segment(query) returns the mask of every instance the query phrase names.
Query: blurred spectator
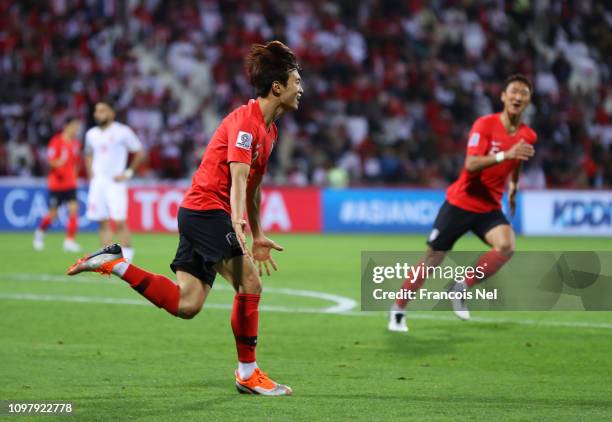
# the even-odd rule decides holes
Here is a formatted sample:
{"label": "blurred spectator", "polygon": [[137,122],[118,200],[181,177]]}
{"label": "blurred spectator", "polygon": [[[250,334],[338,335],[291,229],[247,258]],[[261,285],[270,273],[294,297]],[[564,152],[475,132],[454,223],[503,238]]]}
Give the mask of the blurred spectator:
{"label": "blurred spectator", "polygon": [[36,158],[66,114],[80,114],[91,122],[91,106],[101,98],[114,98],[119,118],[134,128],[150,153],[147,172],[159,178],[187,178],[198,165],[202,151],[222,116],[254,95],[243,72],[243,58],[251,43],[280,38],[296,51],[303,66],[305,93],[297,116],[281,123],[279,144],[271,160],[269,182],[298,185],[328,185],[331,178],[352,183],[410,184],[440,187],[454,179],[463,163],[466,133],[475,117],[499,110],[500,82],[511,73],[523,72],[533,79],[536,88],[527,117],[539,136],[537,163],[525,168],[525,187],[612,187],[612,96],[610,62],[612,13],[598,0],[567,2],[562,0],[461,2],[442,0],[436,2],[379,0],[295,1],[136,0],[107,2],[74,0],[36,1],[0,0],[0,141],[0,173],[40,175],[45,170]]}

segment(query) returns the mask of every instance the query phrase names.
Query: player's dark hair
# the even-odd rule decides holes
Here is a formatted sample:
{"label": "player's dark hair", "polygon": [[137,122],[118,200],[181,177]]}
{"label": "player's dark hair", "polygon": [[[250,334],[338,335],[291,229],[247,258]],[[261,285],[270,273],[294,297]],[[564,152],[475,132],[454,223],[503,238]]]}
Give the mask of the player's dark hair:
{"label": "player's dark hair", "polygon": [[255,89],[257,96],[263,97],[267,96],[272,86],[273,82],[277,81],[286,86],[291,71],[300,69],[295,55],[291,49],[281,42],[276,40],[270,42],[265,45],[259,44],[252,44],[250,52],[246,58],[245,66],[250,83]]}
{"label": "player's dark hair", "polygon": [[63,125],[62,126],[64,127],[68,125],[74,121],[79,121],[81,120],[79,116],[75,115],[69,115],[65,117],[63,121]]}
{"label": "player's dark hair", "polygon": [[507,88],[511,83],[516,82],[520,82],[526,84],[529,89],[530,93],[533,93],[533,86],[531,80],[526,76],[522,74],[513,74],[506,79],[503,84],[502,92],[506,91]]}
{"label": "player's dark hair", "polygon": [[109,98],[104,98],[99,100],[94,104],[103,104],[110,108],[113,111],[115,111],[113,104],[114,102]]}

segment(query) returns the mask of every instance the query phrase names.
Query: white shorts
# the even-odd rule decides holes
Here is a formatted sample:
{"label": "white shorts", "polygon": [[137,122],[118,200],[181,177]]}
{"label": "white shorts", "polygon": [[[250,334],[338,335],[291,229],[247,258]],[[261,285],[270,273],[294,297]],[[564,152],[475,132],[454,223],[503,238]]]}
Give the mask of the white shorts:
{"label": "white shorts", "polygon": [[95,221],[109,220],[118,221],[125,221],[127,218],[127,206],[128,202],[127,185],[125,182],[118,183],[111,180],[95,178],[91,180],[89,188],[86,217],[90,220]]}

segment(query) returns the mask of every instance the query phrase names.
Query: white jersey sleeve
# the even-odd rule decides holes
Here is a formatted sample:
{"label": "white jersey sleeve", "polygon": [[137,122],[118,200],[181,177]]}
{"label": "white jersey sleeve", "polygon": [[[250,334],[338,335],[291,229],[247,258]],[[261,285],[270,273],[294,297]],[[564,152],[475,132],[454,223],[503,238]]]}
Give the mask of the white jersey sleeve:
{"label": "white jersey sleeve", "polygon": [[125,134],[125,138],[126,146],[129,152],[135,152],[139,151],[143,149],[142,143],[141,142],[133,130],[128,126],[124,124]]}
{"label": "white jersey sleeve", "polygon": [[87,130],[87,131],[85,135],[85,139],[84,152],[87,155],[92,155],[93,153],[92,137],[91,135],[92,129]]}

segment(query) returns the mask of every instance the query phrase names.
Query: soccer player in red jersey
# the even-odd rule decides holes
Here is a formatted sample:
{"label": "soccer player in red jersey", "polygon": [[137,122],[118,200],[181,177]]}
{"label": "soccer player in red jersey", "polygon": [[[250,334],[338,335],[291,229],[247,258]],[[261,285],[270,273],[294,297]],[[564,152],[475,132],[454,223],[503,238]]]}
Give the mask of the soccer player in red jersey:
{"label": "soccer player in red jersey", "polygon": [[81,129],[81,121],[77,118],[69,118],[64,126],[62,131],[51,138],[48,147],[48,162],[50,169],[48,177],[49,201],[49,212],[44,216],[34,234],[33,247],[37,250],[44,250],[44,234],[57,215],[58,207],[66,202],[69,214],[66,229],[66,238],[63,245],[64,250],[72,252],[80,252],[80,247],[74,239],[78,226],[78,214],[79,210],[77,198],[77,178],[80,150],[80,144],[77,137]]}
{"label": "soccer player in red jersey", "polygon": [[[246,67],[249,78],[256,91],[257,98],[231,112],[222,122],[213,135],[178,213],[179,243],[171,268],[176,274],[177,284],[162,275],[152,273],[125,262],[119,245],[111,245],[79,260],[69,269],[68,274],[72,275],[85,271],[94,271],[119,276],[154,304],[181,318],[191,319],[202,309],[217,273],[230,282],[236,291],[233,306],[231,320],[238,356],[238,367],[235,373],[235,385],[240,393],[280,396],[292,394],[291,388],[273,381],[257,367],[255,356],[258,327],[258,307],[262,286],[261,282],[262,268],[269,274],[269,265],[276,269],[276,265],[270,254],[272,248],[281,252],[283,248],[265,236],[260,223],[261,182],[267,166],[267,162],[278,136],[274,121],[287,111],[296,110],[303,91],[296,57],[290,49],[278,40],[265,45],[255,44],[246,59]],[[253,237],[252,248],[248,252],[245,231],[245,211],[248,218]]]}
{"label": "soccer player in red jersey", "polygon": [[[455,283],[451,290],[464,291],[496,272],[511,258],[515,247],[515,233],[501,210],[501,200],[509,177],[511,176],[508,193],[511,214],[514,214],[521,163],[533,157],[535,152],[533,145],[537,139],[536,133],[521,121],[523,113],[530,102],[533,88],[529,78],[519,74],[510,76],[504,83],[501,97],[503,112],[484,116],[476,120],[469,134],[465,164],[458,179],[447,189],[446,200],[439,211],[427,242],[428,248],[422,264],[428,267],[438,267],[457,240],[470,230],[491,247],[490,251],[482,255],[476,265],[485,268],[483,278],[467,277],[463,283]],[[408,298],[398,298],[390,311],[388,327],[390,331],[407,331],[405,311]],[[401,292],[416,291],[423,285],[425,278],[422,271],[405,280]],[[469,311],[461,299],[451,300],[455,314],[463,320],[470,319]]]}

